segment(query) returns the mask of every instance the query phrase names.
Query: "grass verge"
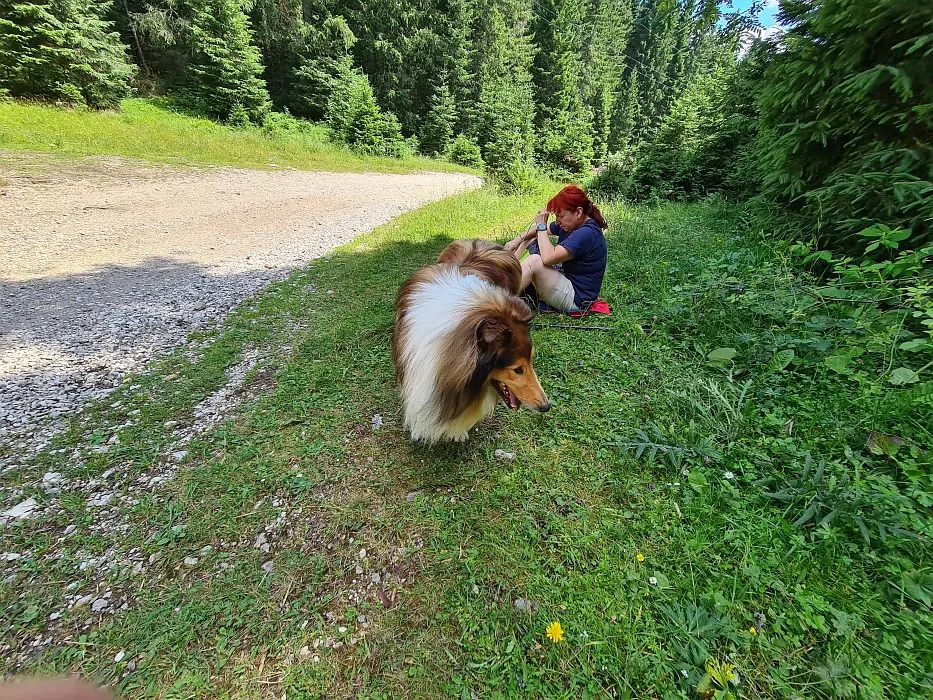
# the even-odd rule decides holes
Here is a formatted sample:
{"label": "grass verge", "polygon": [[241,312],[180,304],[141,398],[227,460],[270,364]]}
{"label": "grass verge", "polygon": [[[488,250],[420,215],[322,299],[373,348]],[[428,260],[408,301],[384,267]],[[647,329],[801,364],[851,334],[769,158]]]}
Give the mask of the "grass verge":
{"label": "grass verge", "polygon": [[259,128],[235,129],[208,120],[191,117],[170,110],[161,99],[128,99],[123,102],[119,112],[99,112],[65,109],[0,100],[0,149],[12,151],[30,150],[69,155],[111,155],[184,165],[219,165],[264,169],[278,167],[339,172],[374,172],[401,173],[422,170],[453,172],[472,171],[468,168],[443,161],[414,157],[399,159],[366,157],[328,142],[323,126],[305,123],[301,130],[268,131]]}
{"label": "grass verge", "polygon": [[[12,660],[41,640],[27,669],[80,670],[138,697],[686,697],[711,690],[721,697],[926,697],[933,663],[929,529],[929,398],[906,389],[877,391],[888,358],[866,354],[857,371],[841,373],[826,361],[853,331],[847,313],[812,301],[813,281],[734,208],[718,205],[668,206],[654,210],[609,209],[611,259],[604,292],[614,314],[580,321],[538,317],[535,366],[555,407],[548,415],[498,413],[463,446],[415,447],[400,428],[389,350],[397,286],[452,238],[478,236],[503,240],[528,221],[543,197],[505,198],[481,189],[403,216],[288,279],[233,315],[195,358],[181,354],[91,415],[34,467],[3,476],[7,485],[48,500],[34,484],[46,470],[129,484],[161,467],[176,448],[169,425],[193,421],[194,406],[223,382],[223,372],[252,347],[263,359],[246,384],[263,388],[238,417],[193,440],[173,481],[147,494],[131,486],[106,528],[85,490],[64,491],[58,514],[2,531],[2,550],[22,555],[6,566],[0,597],[6,603],[0,636]],[[63,587],[126,601],[128,610],[115,616],[60,606]],[[865,447],[871,432],[897,436],[905,450],[894,461]],[[802,521],[811,504],[834,497],[842,516]],[[564,628],[561,642],[550,642],[544,631],[555,620]],[[516,453],[513,461],[494,458],[497,448]],[[790,485],[797,489],[782,499],[768,497]],[[95,453],[115,433],[120,443]]]}

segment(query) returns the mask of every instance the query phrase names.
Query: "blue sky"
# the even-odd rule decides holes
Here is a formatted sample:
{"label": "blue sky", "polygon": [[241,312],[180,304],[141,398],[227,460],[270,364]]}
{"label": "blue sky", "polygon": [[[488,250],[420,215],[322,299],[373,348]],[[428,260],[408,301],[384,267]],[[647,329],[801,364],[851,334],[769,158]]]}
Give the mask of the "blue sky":
{"label": "blue sky", "polygon": [[[776,14],[778,7],[778,0],[767,0],[765,6],[761,11],[759,15],[759,20],[764,28],[768,28],[777,24],[776,19]],[[732,6],[733,10],[744,11],[753,4],[753,0],[732,0]],[[723,7],[726,3],[720,3]]]}

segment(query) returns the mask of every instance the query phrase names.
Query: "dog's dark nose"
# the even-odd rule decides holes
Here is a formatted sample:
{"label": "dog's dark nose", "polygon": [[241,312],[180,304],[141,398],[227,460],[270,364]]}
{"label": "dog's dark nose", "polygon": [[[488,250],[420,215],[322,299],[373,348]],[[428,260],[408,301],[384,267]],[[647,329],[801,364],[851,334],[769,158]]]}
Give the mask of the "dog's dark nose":
{"label": "dog's dark nose", "polygon": [[547,403],[542,405],[538,407],[538,411],[544,413],[544,412],[548,412],[551,408],[551,404]]}

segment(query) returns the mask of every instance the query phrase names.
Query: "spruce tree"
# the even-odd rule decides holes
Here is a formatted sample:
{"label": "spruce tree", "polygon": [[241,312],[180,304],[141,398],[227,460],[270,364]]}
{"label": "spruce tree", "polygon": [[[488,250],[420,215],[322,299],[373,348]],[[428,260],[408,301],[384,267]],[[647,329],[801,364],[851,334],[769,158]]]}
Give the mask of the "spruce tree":
{"label": "spruce tree", "polygon": [[479,84],[479,106],[476,132],[486,166],[493,171],[501,170],[511,165],[529,162],[533,156],[535,107],[530,66],[535,51],[526,30],[528,17],[522,5],[512,0],[499,0],[482,20],[477,37],[487,51],[477,57],[479,64],[476,68]]}
{"label": "spruce tree", "polygon": [[621,81],[618,92],[614,96],[610,129],[610,137],[609,146],[612,152],[623,151],[638,144],[642,138],[637,128],[643,121],[641,113],[641,104],[639,85],[639,73],[634,69],[629,71],[627,76]]}
{"label": "spruce tree", "polygon": [[420,133],[420,149],[423,154],[431,156],[446,152],[454,132],[454,128],[457,121],[457,110],[447,85],[442,85],[436,90],[431,102],[431,107]]}
{"label": "spruce tree", "polygon": [[398,119],[392,113],[384,113],[377,103],[372,86],[364,73],[354,70],[346,90],[334,91],[327,106],[327,122],[333,141],[345,144],[362,154],[400,157],[405,155],[406,146]]}
{"label": "spruce tree", "polygon": [[0,0],[0,90],[8,91],[11,96],[85,105],[95,108],[113,108],[130,93],[128,82],[135,70],[126,57],[126,49],[109,21],[103,19],[111,4],[94,0]]}
{"label": "spruce tree", "polygon": [[804,217],[807,223],[822,235],[827,246],[863,248],[856,233],[876,223],[912,230],[911,248],[933,238],[933,61],[933,6],[928,2],[913,3],[896,0],[784,1],[779,18],[791,27],[781,47],[773,47],[770,64],[758,92],[762,135],[758,148],[765,195]]}
{"label": "spruce tree", "polygon": [[261,77],[262,67],[258,49],[252,44],[248,18],[235,0],[195,0],[189,32],[193,55],[189,68],[189,94],[196,98],[198,106],[212,117],[225,120],[235,113],[245,113],[250,121],[261,123],[269,109],[269,94]]}
{"label": "spruce tree", "polygon": [[324,117],[330,97],[337,91],[347,91],[353,80],[353,63],[349,52],[355,42],[355,37],[343,17],[330,15],[318,26],[307,24],[303,26],[300,47],[296,50],[297,64],[293,71],[288,90],[284,98],[286,106],[298,116],[316,120]]}

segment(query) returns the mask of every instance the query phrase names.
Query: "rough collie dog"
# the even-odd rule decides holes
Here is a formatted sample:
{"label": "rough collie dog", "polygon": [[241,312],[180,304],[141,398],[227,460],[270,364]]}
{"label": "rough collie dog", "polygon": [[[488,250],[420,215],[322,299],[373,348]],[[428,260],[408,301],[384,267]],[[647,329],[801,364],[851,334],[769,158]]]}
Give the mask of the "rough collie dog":
{"label": "rough collie dog", "polygon": [[438,262],[418,270],[400,289],[396,306],[396,321],[393,345],[393,359],[401,395],[404,423],[414,440],[435,443],[442,440],[465,441],[472,426],[493,412],[499,398],[513,411],[524,405],[543,413],[551,407],[532,366],[533,351],[529,325],[532,317],[527,305],[516,296],[521,283],[521,267],[514,254],[498,245],[483,241],[454,241],[441,253]]}

